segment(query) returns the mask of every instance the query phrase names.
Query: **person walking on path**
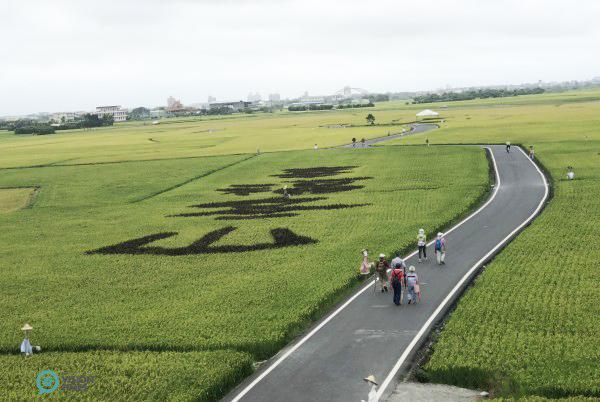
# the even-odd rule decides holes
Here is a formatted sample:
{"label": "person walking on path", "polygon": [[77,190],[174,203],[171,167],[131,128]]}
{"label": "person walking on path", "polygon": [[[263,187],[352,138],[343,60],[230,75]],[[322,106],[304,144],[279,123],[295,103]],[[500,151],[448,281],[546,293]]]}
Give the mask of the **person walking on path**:
{"label": "person walking on path", "polygon": [[426,247],[426,236],[424,230],[425,229],[419,229],[417,239],[419,255],[418,262],[421,263],[423,257],[426,261],[427,260]]}
{"label": "person walking on path", "polygon": [[444,236],[443,238],[443,233],[439,232],[436,239],[434,244],[434,248],[437,259],[438,266],[439,265],[445,264],[446,242]]}
{"label": "person walking on path", "polygon": [[354,136],[352,139],[352,147],[355,148],[356,146],[356,139]]}
{"label": "person walking on path", "polygon": [[508,140],[506,143],[506,152],[509,153],[510,153],[511,144]]}
{"label": "person walking on path", "polygon": [[387,271],[390,267],[388,263],[385,258],[385,254],[379,254],[379,261],[377,262],[376,269],[382,287],[381,292],[388,292],[388,276]]}
{"label": "person walking on path", "polygon": [[417,289],[419,285],[419,281],[418,276],[416,272],[416,268],[413,266],[409,266],[409,272],[406,277],[406,286],[407,290],[408,304],[415,304],[417,301],[417,295],[418,297]]}
{"label": "person walking on path", "polygon": [[364,149],[365,145],[365,141],[366,141],[364,137],[361,139],[362,146]]}
{"label": "person walking on path", "polygon": [[530,145],[529,150],[529,156],[531,160],[534,160],[534,149],[533,145]]}
{"label": "person walking on path", "polygon": [[402,269],[403,269],[403,273],[406,274],[406,270],[407,266],[405,262],[401,257],[399,252],[396,252],[395,257],[391,262],[391,266],[394,268],[399,264]]}
{"label": "person walking on path", "polygon": [[390,281],[393,292],[393,301],[396,306],[402,304],[401,296],[402,294],[402,288],[404,280],[404,271],[402,265],[398,262],[394,267],[391,273],[391,277]]}

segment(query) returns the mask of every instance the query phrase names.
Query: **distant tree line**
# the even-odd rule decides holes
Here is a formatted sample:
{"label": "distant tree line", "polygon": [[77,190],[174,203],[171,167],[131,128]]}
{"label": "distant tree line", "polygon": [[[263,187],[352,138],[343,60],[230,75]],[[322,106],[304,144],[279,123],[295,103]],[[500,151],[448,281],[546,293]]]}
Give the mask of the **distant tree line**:
{"label": "distant tree line", "polygon": [[291,111],[297,111],[318,110],[329,110],[333,109],[333,105],[321,104],[311,104],[309,105],[301,105],[291,106],[293,105],[288,106],[288,110]]}
{"label": "distant tree line", "polygon": [[544,88],[536,87],[537,88],[509,89],[487,89],[471,90],[463,92],[447,92],[440,94],[430,94],[419,96],[415,96],[413,100],[414,103],[422,103],[443,102],[467,100],[490,98],[508,97],[513,96],[536,94],[540,94],[545,92]]}
{"label": "distant tree line", "polygon": [[15,134],[28,134],[41,135],[54,134],[58,130],[63,130],[112,126],[114,122],[114,116],[107,114],[101,116],[87,113],[77,120],[63,123],[54,126],[49,123],[42,123],[29,119],[22,119],[12,122],[6,122],[0,123],[0,129],[5,129],[10,131],[14,131]]}
{"label": "distant tree line", "polygon": [[375,106],[374,103],[370,102],[366,104],[350,104],[352,103],[346,104],[339,104],[336,109],[358,108],[369,107],[373,107]]}
{"label": "distant tree line", "polygon": [[365,98],[367,99],[371,102],[369,103],[382,102],[386,102],[390,100],[390,96],[387,94],[370,94]]}

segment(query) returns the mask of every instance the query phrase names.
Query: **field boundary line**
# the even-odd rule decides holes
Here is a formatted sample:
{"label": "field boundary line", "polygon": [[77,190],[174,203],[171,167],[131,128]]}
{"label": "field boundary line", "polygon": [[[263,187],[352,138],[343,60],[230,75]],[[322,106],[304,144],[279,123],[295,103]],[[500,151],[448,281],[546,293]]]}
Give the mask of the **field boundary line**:
{"label": "field boundary line", "polygon": [[[470,268],[444,299],[424,324],[397,361],[377,392],[377,396],[381,398],[389,385],[392,381],[402,366],[426,333],[435,320],[448,304],[456,295],[459,290],[463,287],[465,283],[473,274],[484,263],[511,239],[516,234],[536,217],[543,207],[547,199],[549,192],[548,183],[544,175],[535,162],[528,157],[521,147],[517,147],[523,154],[533,165],[542,178],[544,185],[544,195],[533,213],[523,222],[503,239]],[[497,170],[496,161],[492,152],[492,156],[497,176],[498,188],[500,187],[500,177]],[[448,233],[458,227],[458,225],[447,232]],[[463,221],[459,225],[465,222]]]}
{"label": "field boundary line", "polygon": [[[264,371],[233,398],[230,402],[239,402],[249,391],[278,366],[288,357],[307,341],[330,321],[334,318],[354,300],[372,286],[375,284],[375,279],[368,283],[328,316],[307,334],[291,347]],[[501,183],[496,161],[492,151],[490,147],[483,147],[490,152],[493,162],[496,179],[494,191],[488,200],[474,212],[445,232],[446,234],[451,232],[458,228],[478,214],[492,202],[496,196],[500,187]],[[414,256],[419,250],[415,250],[410,254],[403,258],[408,259]],[[415,339],[420,338],[422,329]],[[427,245],[433,244],[435,240],[431,240]],[[411,342],[409,348],[415,348]],[[397,369],[394,373],[389,375],[393,377]],[[381,389],[384,389],[383,383]],[[380,397],[381,395],[378,391]]]}
{"label": "field boundary line", "polygon": [[251,159],[258,155],[254,154],[242,159],[220,167],[211,170],[199,175],[195,176],[180,183],[174,185],[167,188],[151,194],[135,199],[129,202],[130,204],[141,202],[173,190],[195,181],[213,174]]}

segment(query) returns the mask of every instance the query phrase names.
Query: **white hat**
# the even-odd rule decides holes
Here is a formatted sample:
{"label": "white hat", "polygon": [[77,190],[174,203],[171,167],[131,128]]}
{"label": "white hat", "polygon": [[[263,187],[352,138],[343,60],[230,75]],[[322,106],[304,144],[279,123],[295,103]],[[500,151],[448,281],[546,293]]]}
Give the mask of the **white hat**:
{"label": "white hat", "polygon": [[379,256],[379,258],[385,258],[385,254],[384,253],[380,253]]}
{"label": "white hat", "polygon": [[21,330],[24,331],[32,330],[33,328],[30,324],[26,323],[25,323],[23,327],[22,326]]}
{"label": "white hat", "polygon": [[419,231],[419,233],[424,233],[424,229],[420,228]]}
{"label": "white hat", "polygon": [[438,232],[437,235],[438,237],[442,237],[443,235],[443,233],[442,232]]}
{"label": "white hat", "polygon": [[417,269],[413,266],[410,266],[409,269],[410,272],[415,272],[416,270]]}

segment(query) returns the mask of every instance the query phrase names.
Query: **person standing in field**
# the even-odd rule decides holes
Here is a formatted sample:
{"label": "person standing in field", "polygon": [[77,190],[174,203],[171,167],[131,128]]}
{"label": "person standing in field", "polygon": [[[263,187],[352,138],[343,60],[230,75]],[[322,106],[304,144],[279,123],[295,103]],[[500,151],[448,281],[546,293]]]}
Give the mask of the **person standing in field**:
{"label": "person standing in field", "polygon": [[353,137],[352,140],[352,147],[354,148],[356,145],[356,138]]}
{"label": "person standing in field", "polygon": [[314,144],[314,149],[315,151],[319,149],[318,148],[317,144]]}
{"label": "person standing in field", "polygon": [[360,273],[363,275],[367,275],[371,272],[372,265],[368,260],[368,250],[364,249],[362,252],[363,256],[363,258],[360,269]]}
{"label": "person standing in field", "polygon": [[417,296],[418,294],[416,290],[419,285],[419,281],[418,276],[416,272],[416,268],[413,266],[409,266],[409,272],[406,276],[406,284],[408,299],[408,304],[415,304],[417,301]]}
{"label": "person standing in field", "polygon": [[419,255],[418,262],[421,263],[423,257],[426,261],[427,260],[426,247],[426,236],[424,230],[425,229],[419,229],[417,239]]}
{"label": "person standing in field", "polygon": [[393,301],[396,306],[402,304],[401,296],[402,294],[402,288],[404,280],[404,271],[402,265],[399,263],[395,265],[393,271],[392,269],[390,283],[392,287],[393,291]]}
{"label": "person standing in field", "polygon": [[531,160],[534,160],[534,149],[533,145],[530,145],[529,150],[529,156]]}
{"label": "person standing in field", "polygon": [[364,148],[366,144],[365,143],[366,141],[364,137],[361,139],[362,147]]}
{"label": "person standing in field", "polygon": [[385,254],[379,254],[379,261],[377,262],[376,269],[382,287],[381,292],[388,292],[388,276],[387,271],[390,267],[388,263],[385,258]]}
{"label": "person standing in field", "polygon": [[441,232],[439,232],[436,239],[434,244],[434,248],[437,260],[438,265],[440,265],[445,264],[446,242]]}
{"label": "person standing in field", "polygon": [[506,152],[509,153],[510,153],[511,144],[508,140],[508,142],[506,142]]}

